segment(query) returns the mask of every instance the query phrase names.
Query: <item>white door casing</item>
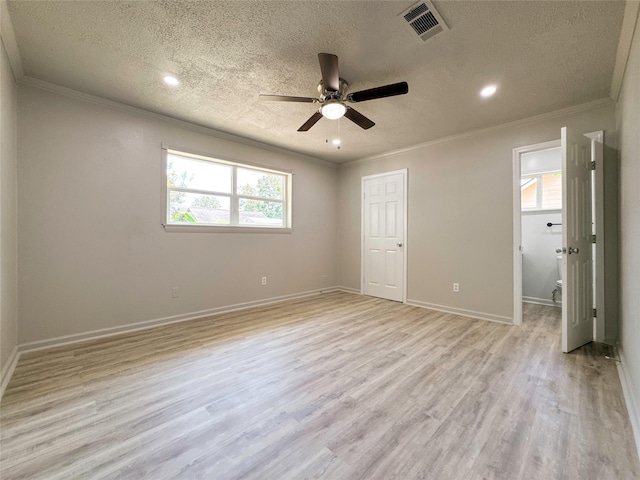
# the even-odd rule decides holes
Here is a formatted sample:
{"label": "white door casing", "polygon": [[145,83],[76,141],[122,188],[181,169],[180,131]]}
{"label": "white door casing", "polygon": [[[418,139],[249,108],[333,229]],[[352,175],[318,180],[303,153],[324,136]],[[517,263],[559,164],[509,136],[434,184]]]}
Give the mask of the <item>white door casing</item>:
{"label": "white door casing", "polygon": [[406,279],[406,192],[407,170],[401,170],[362,178],[362,279],[361,290],[363,294],[401,302],[406,302],[406,293],[405,289]]}
{"label": "white door casing", "polygon": [[595,253],[592,257],[593,262],[592,267],[594,280],[593,299],[593,306],[598,309],[598,313],[594,320],[594,341],[613,344],[612,339],[607,339],[605,333],[606,309],[605,301],[604,266],[604,249],[606,238],[604,225],[604,132],[603,130],[583,134],[592,140],[591,159],[595,164],[596,169],[592,173],[592,195],[593,199],[592,216],[593,232],[597,237],[597,243],[592,244]]}
{"label": "white door casing", "polygon": [[563,127],[561,131],[563,178],[562,245],[563,253],[562,270],[563,276],[562,309],[562,348],[565,354],[593,340],[592,262],[591,173],[591,140],[583,135]]}

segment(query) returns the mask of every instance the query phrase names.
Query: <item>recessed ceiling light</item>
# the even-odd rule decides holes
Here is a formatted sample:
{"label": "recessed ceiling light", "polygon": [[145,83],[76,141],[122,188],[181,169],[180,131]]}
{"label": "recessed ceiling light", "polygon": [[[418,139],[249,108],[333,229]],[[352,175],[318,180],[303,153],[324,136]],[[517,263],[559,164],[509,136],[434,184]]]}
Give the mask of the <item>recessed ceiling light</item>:
{"label": "recessed ceiling light", "polygon": [[172,86],[176,86],[180,84],[179,80],[177,78],[168,75],[163,77],[163,80],[167,85]]}
{"label": "recessed ceiling light", "polygon": [[332,142],[332,144],[337,146],[341,144],[341,140],[339,139],[333,139]]}
{"label": "recessed ceiling light", "polygon": [[496,92],[497,88],[495,85],[491,85],[487,86],[481,90],[480,95],[485,98],[487,98],[491,96]]}

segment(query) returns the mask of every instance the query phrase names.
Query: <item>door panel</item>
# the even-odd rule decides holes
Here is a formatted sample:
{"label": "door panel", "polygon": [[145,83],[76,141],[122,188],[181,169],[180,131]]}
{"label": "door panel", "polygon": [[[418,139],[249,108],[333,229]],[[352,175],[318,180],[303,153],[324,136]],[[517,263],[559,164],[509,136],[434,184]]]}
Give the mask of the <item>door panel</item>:
{"label": "door panel", "polygon": [[562,347],[564,352],[569,352],[593,340],[592,281],[592,255],[591,234],[592,230],[591,209],[591,140],[583,135],[571,131],[564,127],[561,132],[563,172],[563,186],[564,190],[563,201],[563,254]]}
{"label": "door panel", "polygon": [[405,172],[376,176],[363,179],[363,270],[362,293],[368,295],[399,301],[404,301],[405,256],[405,241],[404,237],[405,225],[405,199],[404,194]]}

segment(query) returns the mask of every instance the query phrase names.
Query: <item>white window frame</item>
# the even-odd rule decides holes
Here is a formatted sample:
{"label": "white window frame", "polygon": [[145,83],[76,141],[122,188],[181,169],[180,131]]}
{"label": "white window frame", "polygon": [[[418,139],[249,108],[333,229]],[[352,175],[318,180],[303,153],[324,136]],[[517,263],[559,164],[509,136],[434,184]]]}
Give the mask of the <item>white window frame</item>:
{"label": "white window frame", "polygon": [[[255,163],[245,162],[198,153],[181,148],[175,148],[162,144],[161,176],[162,180],[161,223],[166,232],[231,233],[292,233],[292,207],[293,171],[279,169]],[[169,154],[179,155],[196,160],[208,161],[213,163],[227,165],[233,167],[232,193],[223,193],[230,198],[230,225],[196,224],[181,224],[169,223],[168,216],[170,199],[167,178],[167,158]],[[272,200],[259,197],[254,197],[238,194],[236,182],[237,178],[236,174],[237,168],[243,168],[281,175],[285,177],[284,197],[282,201],[284,215],[283,226],[267,226],[239,225],[239,199]],[[196,189],[180,188],[181,191],[197,193],[215,194],[215,192],[203,191]]]}
{"label": "white window frame", "polygon": [[522,174],[520,178],[523,179],[525,178],[536,179],[537,186],[536,189],[536,207],[532,208],[522,208],[522,213],[533,212],[542,212],[561,211],[561,207],[559,208],[542,208],[543,191],[542,180],[542,176],[549,174],[556,173],[562,174],[562,170],[552,170],[546,171],[533,173],[529,174]]}

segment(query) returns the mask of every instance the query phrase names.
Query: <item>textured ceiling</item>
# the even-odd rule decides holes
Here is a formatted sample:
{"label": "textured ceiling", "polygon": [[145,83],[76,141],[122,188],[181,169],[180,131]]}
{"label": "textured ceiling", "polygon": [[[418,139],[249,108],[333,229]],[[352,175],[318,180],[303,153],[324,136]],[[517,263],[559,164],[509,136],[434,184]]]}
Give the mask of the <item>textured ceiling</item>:
{"label": "textured ceiling", "polygon": [[[387,152],[458,133],[515,120],[602,98],[609,93],[625,2],[609,1],[433,1],[451,30],[421,44],[398,16],[416,2],[409,1],[231,1],[78,1],[10,1],[8,5],[24,69],[27,76],[338,163]],[[340,73],[354,91],[400,81],[409,82],[409,95],[363,102],[353,106],[377,124],[366,132],[346,119],[331,121],[323,119],[306,134],[295,131],[318,108],[311,104],[259,102],[258,93],[315,96],[320,75],[317,52],[329,52],[339,56]],[[489,82],[500,86],[493,99],[481,99],[477,92]],[[165,87],[160,78],[171,73],[182,81],[178,88]],[[339,151],[324,140],[340,135],[343,145]]]}

